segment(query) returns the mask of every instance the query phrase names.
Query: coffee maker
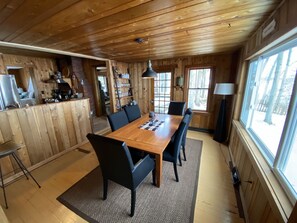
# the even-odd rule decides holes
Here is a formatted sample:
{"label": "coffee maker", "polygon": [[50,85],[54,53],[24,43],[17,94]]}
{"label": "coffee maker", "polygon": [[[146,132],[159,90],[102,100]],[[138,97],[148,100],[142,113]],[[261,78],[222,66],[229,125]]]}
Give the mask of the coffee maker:
{"label": "coffee maker", "polygon": [[66,82],[61,82],[63,83],[58,83],[58,89],[53,90],[53,93],[52,94],[54,99],[56,99],[60,101],[65,101],[70,100],[73,93],[71,88],[70,85]]}

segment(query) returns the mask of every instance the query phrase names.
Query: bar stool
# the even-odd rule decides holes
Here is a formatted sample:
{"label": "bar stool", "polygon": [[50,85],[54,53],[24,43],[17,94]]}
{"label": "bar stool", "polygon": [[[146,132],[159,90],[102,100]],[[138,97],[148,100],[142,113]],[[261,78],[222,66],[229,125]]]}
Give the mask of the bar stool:
{"label": "bar stool", "polygon": [[[34,181],[38,186],[40,189],[41,187],[39,184],[27,169],[17,155],[16,151],[22,147],[22,145],[17,144],[11,141],[9,141],[2,144],[0,144],[0,159],[10,155],[14,158],[16,162],[26,177],[28,179],[29,179],[27,175],[28,174],[29,174]],[[2,187],[5,201],[6,208],[8,208],[5,190],[5,186],[3,177],[2,172],[1,165],[1,161],[0,163],[0,171],[1,185],[0,187]],[[27,171],[27,174],[26,173]]]}

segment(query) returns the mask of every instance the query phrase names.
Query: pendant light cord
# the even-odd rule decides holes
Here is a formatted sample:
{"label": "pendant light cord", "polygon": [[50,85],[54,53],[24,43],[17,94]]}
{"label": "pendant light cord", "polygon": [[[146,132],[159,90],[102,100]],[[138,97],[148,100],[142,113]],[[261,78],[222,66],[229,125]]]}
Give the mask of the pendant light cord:
{"label": "pendant light cord", "polygon": [[150,60],[150,47],[149,36],[148,39],[148,60]]}

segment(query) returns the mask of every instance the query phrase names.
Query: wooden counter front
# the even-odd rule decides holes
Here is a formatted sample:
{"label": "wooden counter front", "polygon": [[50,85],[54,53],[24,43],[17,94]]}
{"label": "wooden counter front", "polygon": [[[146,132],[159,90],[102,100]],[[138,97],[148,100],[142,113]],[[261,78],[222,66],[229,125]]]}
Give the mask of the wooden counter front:
{"label": "wooden counter front", "polygon": [[[89,117],[90,111],[89,99],[82,99],[78,100],[55,103],[39,105],[31,107],[0,111],[0,143],[12,140],[17,143],[24,145],[18,152],[20,158],[28,169],[33,169],[55,158],[69,150],[73,149],[79,146],[87,140],[86,137],[87,133],[91,132],[91,125]],[[7,181],[13,179],[20,170],[17,167],[15,162],[11,162],[10,156],[0,159],[3,174]]]}

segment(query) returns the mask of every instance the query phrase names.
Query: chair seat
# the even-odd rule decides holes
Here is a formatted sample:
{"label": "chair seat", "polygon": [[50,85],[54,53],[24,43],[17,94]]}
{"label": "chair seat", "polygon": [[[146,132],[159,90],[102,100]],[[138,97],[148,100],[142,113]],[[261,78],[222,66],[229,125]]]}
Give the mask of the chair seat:
{"label": "chair seat", "polygon": [[22,145],[14,143],[15,142],[9,141],[0,145],[0,158],[2,158],[11,154],[16,151],[22,147]]}

